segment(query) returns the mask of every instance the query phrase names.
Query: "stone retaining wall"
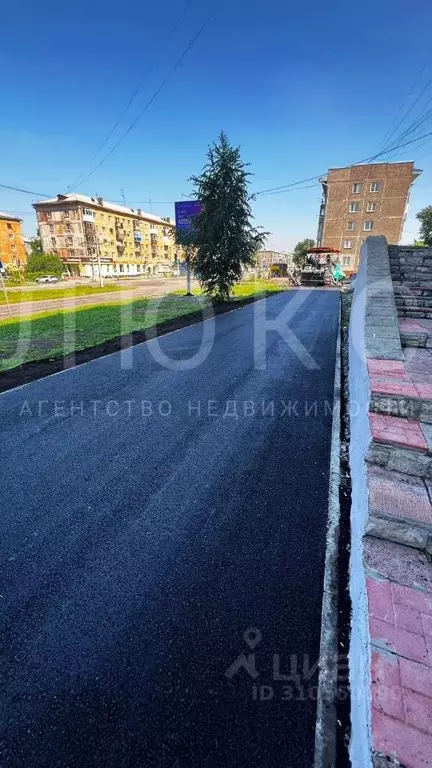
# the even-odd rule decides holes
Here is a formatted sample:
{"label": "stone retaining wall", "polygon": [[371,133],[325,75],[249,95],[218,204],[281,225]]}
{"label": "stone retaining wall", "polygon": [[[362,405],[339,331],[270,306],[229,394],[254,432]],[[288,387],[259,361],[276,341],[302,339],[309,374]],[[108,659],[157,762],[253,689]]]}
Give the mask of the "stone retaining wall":
{"label": "stone retaining wall", "polygon": [[398,246],[390,245],[389,250],[390,269],[394,289],[395,301],[399,317],[425,318],[432,317],[432,248],[415,248],[404,246]]}

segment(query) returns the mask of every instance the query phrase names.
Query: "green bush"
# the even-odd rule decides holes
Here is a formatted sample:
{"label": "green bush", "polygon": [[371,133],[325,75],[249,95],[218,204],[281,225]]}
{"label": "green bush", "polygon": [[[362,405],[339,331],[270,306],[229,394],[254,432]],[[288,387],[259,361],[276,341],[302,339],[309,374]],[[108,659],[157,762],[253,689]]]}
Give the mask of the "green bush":
{"label": "green bush", "polygon": [[39,254],[34,253],[29,255],[27,266],[27,276],[31,279],[35,279],[33,275],[37,277],[47,275],[53,275],[60,277],[64,271],[64,266],[62,261],[54,254],[47,254],[43,253]]}
{"label": "green bush", "polygon": [[17,269],[12,271],[8,271],[5,276],[5,284],[9,286],[21,285],[24,281],[23,277]]}

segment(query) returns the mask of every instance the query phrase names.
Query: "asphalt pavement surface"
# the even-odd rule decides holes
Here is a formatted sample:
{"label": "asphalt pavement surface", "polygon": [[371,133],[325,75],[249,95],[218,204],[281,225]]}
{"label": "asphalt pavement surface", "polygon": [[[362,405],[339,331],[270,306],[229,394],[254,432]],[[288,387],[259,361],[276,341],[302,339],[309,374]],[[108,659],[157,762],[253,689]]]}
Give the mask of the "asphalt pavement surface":
{"label": "asphalt pavement surface", "polygon": [[[311,768],[313,760],[317,678],[326,533],[333,392],[339,294],[325,291],[290,291],[221,316],[148,342],[0,395],[1,508],[0,529],[1,586],[0,765],[18,768],[260,768]],[[285,339],[273,328],[261,345],[265,311],[268,321],[283,313],[290,330]],[[181,363],[199,350],[205,332],[200,365],[188,368]]]}

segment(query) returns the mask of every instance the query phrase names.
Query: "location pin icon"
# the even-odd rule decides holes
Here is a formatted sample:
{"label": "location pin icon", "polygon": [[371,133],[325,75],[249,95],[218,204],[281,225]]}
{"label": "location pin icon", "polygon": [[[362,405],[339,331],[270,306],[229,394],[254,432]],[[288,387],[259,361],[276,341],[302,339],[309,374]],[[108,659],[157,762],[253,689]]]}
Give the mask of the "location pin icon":
{"label": "location pin icon", "polygon": [[258,628],[254,627],[250,627],[243,632],[243,637],[246,643],[252,651],[261,641],[262,639],[261,631]]}

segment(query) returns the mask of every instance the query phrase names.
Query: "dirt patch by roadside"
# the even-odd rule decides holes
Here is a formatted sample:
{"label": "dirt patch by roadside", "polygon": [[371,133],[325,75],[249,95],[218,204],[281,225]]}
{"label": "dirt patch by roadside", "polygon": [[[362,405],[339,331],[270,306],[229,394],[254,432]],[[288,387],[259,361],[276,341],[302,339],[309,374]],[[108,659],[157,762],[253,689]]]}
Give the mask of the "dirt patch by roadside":
{"label": "dirt patch by roadside", "polygon": [[[199,322],[203,319],[202,310],[199,311],[179,316],[144,330],[135,331],[125,336],[119,336],[95,346],[68,355],[25,363],[0,374],[0,393],[69,368],[74,367],[146,341],[151,339]],[[213,314],[217,316],[254,302],[263,298],[262,296],[255,296],[232,302],[224,302],[213,304]]]}

